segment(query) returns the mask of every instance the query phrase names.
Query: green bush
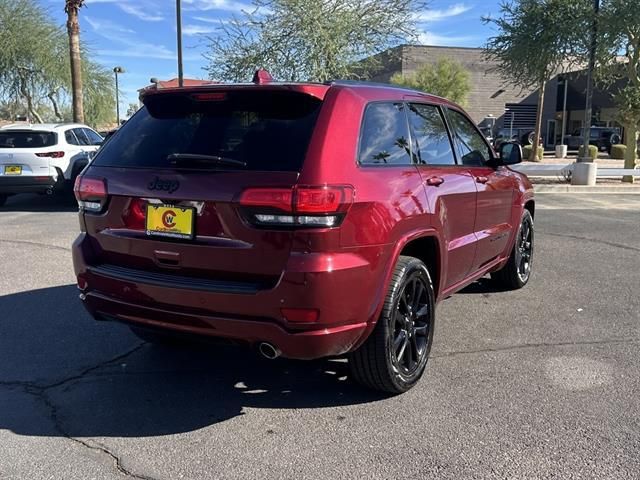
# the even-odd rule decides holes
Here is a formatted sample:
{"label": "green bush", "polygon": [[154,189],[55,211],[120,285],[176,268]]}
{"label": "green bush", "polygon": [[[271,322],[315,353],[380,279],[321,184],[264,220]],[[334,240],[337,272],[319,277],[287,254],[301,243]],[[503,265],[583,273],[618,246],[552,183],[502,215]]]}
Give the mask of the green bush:
{"label": "green bush", "polygon": [[[531,151],[533,147],[532,145],[526,145],[522,148],[523,152],[523,161],[528,161],[531,155]],[[537,151],[537,161],[541,162],[543,159],[544,149],[540,146]]]}
{"label": "green bush", "polygon": [[[596,159],[598,158],[598,149],[595,145],[590,145],[589,148],[589,157],[595,160]],[[580,158],[584,157],[584,146],[580,146],[578,156]]]}
{"label": "green bush", "polygon": [[627,145],[619,144],[615,144],[617,145],[612,145],[610,155],[611,159],[624,159],[627,147],[625,146]]}

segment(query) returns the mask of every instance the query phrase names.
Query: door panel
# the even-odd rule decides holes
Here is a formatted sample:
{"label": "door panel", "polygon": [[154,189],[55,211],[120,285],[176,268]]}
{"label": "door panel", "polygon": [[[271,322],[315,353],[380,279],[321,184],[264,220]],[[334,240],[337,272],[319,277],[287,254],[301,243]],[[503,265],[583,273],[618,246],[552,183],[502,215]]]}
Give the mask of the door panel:
{"label": "door panel", "polygon": [[475,183],[464,167],[457,166],[450,137],[441,111],[437,106],[412,102],[407,110],[411,131],[414,159],[420,172],[436,228],[440,231],[447,254],[442,266],[445,289],[461,281],[468,275],[474,260],[476,247],[476,237],[474,233],[476,193]]}
{"label": "door panel", "polygon": [[476,182],[477,192],[477,210],[474,230],[478,240],[478,246],[472,270],[478,270],[492,260],[504,253],[508,245],[512,224],[512,209],[514,192],[517,187],[517,183],[508,170],[503,167],[496,169],[488,167],[470,167],[469,171]]}
{"label": "door panel", "polygon": [[[463,280],[470,272],[475,256],[477,239],[474,230],[476,211],[476,199],[477,193],[474,179],[470,176],[464,167],[440,167],[418,166],[424,183],[426,195],[432,211],[436,229],[440,230],[447,253],[446,262],[443,262],[444,287],[447,288]],[[443,181],[438,185],[429,185],[429,179],[438,178]]]}

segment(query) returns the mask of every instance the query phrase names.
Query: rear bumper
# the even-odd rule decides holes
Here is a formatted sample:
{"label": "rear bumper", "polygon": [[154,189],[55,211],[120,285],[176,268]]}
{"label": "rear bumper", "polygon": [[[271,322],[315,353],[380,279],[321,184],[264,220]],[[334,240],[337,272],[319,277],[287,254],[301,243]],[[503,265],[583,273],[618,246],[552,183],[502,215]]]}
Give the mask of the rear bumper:
{"label": "rear bumper", "polygon": [[[343,354],[357,348],[364,340],[374,325],[378,309],[378,299],[382,298],[380,275],[376,270],[383,265],[379,260],[384,256],[375,251],[366,258],[377,260],[374,266],[362,256],[351,253],[292,255],[281,279],[275,287],[267,290],[248,291],[207,288],[194,288],[176,283],[165,285],[153,278],[151,282],[138,278],[111,275],[110,270],[91,267],[92,253],[89,238],[82,233],[73,246],[74,266],[84,305],[94,318],[116,320],[137,325],[244,342],[251,345],[266,341],[281,350],[283,358],[312,359]],[[320,313],[317,322],[301,323],[288,321],[282,313],[282,309],[315,309]]]}
{"label": "rear bumper", "polygon": [[58,187],[58,182],[57,177],[51,176],[4,176],[0,176],[0,194],[34,193],[41,193]]}

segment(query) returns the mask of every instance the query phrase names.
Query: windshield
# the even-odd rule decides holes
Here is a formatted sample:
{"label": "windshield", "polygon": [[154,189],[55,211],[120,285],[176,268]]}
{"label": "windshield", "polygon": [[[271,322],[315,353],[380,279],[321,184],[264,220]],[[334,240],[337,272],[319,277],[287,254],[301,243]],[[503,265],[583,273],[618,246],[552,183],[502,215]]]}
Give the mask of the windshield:
{"label": "windshield", "polygon": [[54,146],[57,142],[57,138],[56,134],[52,132],[32,131],[22,131],[6,130],[4,131],[0,131],[0,148],[40,148]]}
{"label": "windshield", "polygon": [[[98,166],[107,166],[141,168],[241,169],[246,170],[299,171],[302,165],[318,113],[321,101],[307,95],[291,92],[257,91],[236,91],[211,94],[161,94],[148,97],[143,108],[122,127],[112,141],[106,143],[93,162]],[[176,162],[177,157],[183,161]]]}

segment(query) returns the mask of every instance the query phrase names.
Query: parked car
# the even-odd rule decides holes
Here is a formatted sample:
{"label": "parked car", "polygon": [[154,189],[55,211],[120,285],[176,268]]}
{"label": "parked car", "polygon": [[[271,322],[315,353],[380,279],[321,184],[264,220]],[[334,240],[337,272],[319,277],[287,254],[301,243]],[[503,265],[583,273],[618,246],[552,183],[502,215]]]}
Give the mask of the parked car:
{"label": "parked car", "polygon": [[57,189],[62,189],[66,184],[72,185],[75,178],[86,165],[90,154],[96,150],[102,141],[102,137],[89,127],[78,124],[16,124],[0,127],[0,206],[4,204],[9,195],[28,192],[39,193],[52,193]]}
{"label": "parked car", "polygon": [[[515,128],[517,129],[501,128],[497,133],[493,140],[493,146],[498,151],[503,142],[516,142],[523,146],[532,145],[535,139],[535,131],[530,128]],[[539,145],[542,146],[542,138],[540,136]]]}
{"label": "parked car", "polygon": [[[602,127],[591,127],[590,130],[589,141],[590,145],[596,145],[599,151],[606,151],[610,154],[612,145],[621,143],[621,139],[620,130],[616,128]],[[583,146],[584,142],[584,129],[582,128],[574,131],[571,135],[565,135],[564,140],[569,150],[576,150]]]}
{"label": "parked car", "polygon": [[123,321],[140,337],[151,342],[169,342],[185,334],[199,338],[221,338],[254,346],[267,358],[313,359],[347,354],[353,379],[366,386],[395,394],[413,387],[424,372],[433,339],[437,303],[488,273],[499,288],[522,288],[530,279],[533,248],[534,195],[529,179],[506,166],[521,161],[521,146],[505,142],[498,156],[462,108],[441,98],[397,87],[353,82],[276,84],[257,77],[255,84],[176,88],[144,91],[142,107],[101,150],[75,183],[82,231],[73,245],[73,260],[81,300],[95,319]]}

